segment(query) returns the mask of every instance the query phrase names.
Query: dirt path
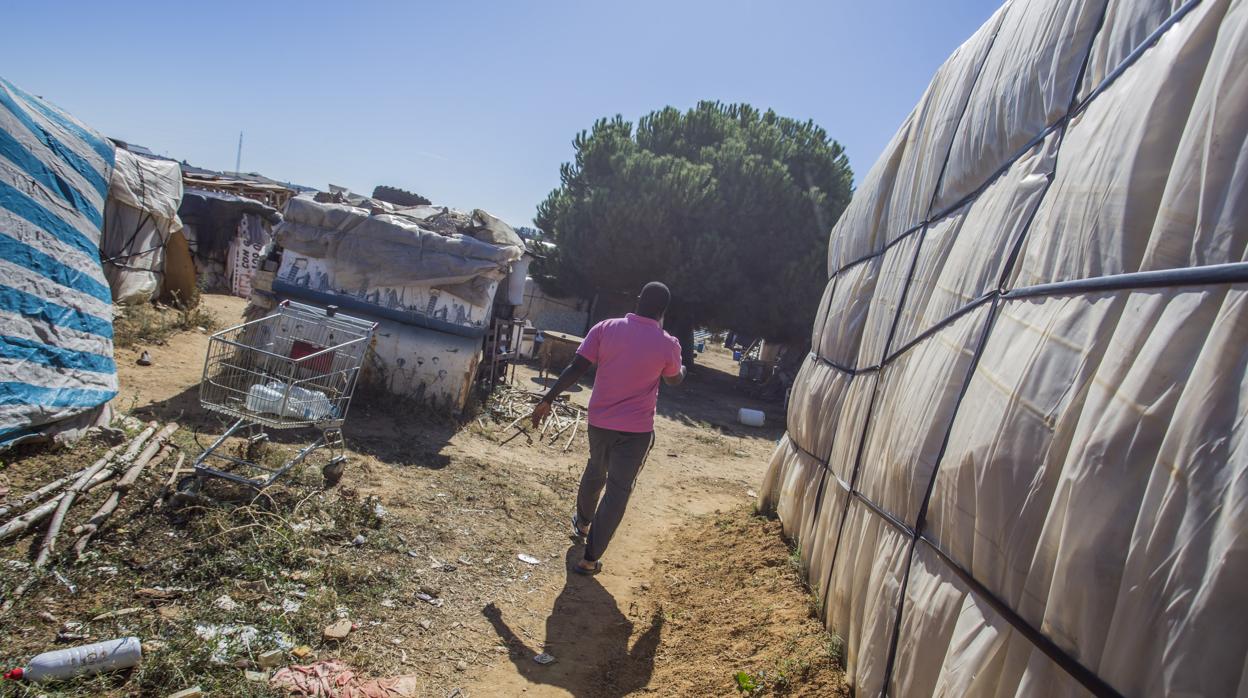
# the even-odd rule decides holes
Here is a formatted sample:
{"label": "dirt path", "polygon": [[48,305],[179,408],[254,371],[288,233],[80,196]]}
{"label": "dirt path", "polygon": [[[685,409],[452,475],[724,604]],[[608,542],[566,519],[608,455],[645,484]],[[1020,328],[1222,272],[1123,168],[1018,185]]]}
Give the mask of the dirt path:
{"label": "dirt path", "polygon": [[[115,404],[128,411],[174,398],[191,386],[197,386],[202,374],[204,358],[209,342],[209,331],[180,333],[160,343],[142,342],[127,348],[116,348],[115,353],[121,388]],[[247,304],[247,300],[233,296],[204,294],[201,298],[201,308],[216,317],[219,328],[238,323]],[[136,363],[144,351],[149,352],[153,363],[149,366],[140,366]],[[198,408],[197,400],[184,405],[188,409]]]}
{"label": "dirt path", "polygon": [[[626,516],[604,559],[604,572],[593,579],[567,573],[568,564],[581,553],[566,536],[576,486],[588,447],[584,435],[578,436],[570,451],[517,439],[505,444],[503,425],[480,420],[461,428],[448,421],[413,418],[402,404],[386,396],[357,396],[345,432],[355,456],[342,484],[353,497],[376,497],[391,513],[389,528],[409,551],[361,558],[359,564],[388,566],[408,587],[427,590],[434,579],[445,605],[432,610],[420,602],[353,610],[353,615],[375,614],[376,620],[345,646],[356,664],[385,673],[415,672],[427,680],[425,695],[500,696],[621,696],[637,691],[671,692],[651,685],[657,657],[664,657],[664,617],[651,590],[696,547],[699,540],[670,543],[708,515],[747,508],[782,426],[778,405],[748,401],[735,392],[734,364],[724,351],[703,354],[687,382],[678,388],[662,387],[656,444],[639,480]],[[180,419],[184,423],[203,418],[196,392],[208,339],[205,333],[187,332],[171,337],[166,344],[118,351],[122,407],[144,418]],[[206,296],[204,302],[224,327],[237,319],[245,302],[232,297]],[[768,409],[768,426],[756,430],[736,423],[737,407]],[[543,389],[533,370],[520,366],[515,383],[531,390]],[[518,553],[535,554],[541,562],[532,568],[515,560]],[[150,351],[154,365],[142,368],[134,363],[144,348]],[[532,658],[543,650],[556,657],[554,664],[540,666]],[[584,406],[591,390],[583,386],[569,397]],[[802,605],[801,592],[793,588],[794,603]],[[731,576],[719,583],[736,586]]]}
{"label": "dirt path", "polygon": [[[660,414],[656,420],[656,445],[639,479],[626,515],[603,560],[604,572],[591,579],[559,571],[552,583],[517,608],[503,603],[493,623],[510,645],[509,662],[497,663],[464,687],[469,696],[525,695],[549,696],[623,695],[648,685],[654,654],[661,640],[661,628],[640,610],[656,561],[678,559],[684,551],[660,547],[678,528],[689,525],[697,517],[745,505],[761,476],[778,429],[754,430],[734,424],[736,408],[747,404],[731,395],[730,357],[722,353],[708,353],[684,386],[662,390]],[[585,457],[584,445],[565,457],[536,461],[535,466],[579,473]],[[532,660],[540,651],[555,655],[556,663],[543,667]],[[521,368],[516,382],[532,382],[532,373]],[[571,397],[581,405],[588,401],[588,388]],[[579,556],[578,547],[569,549],[567,563]],[[566,517],[571,515],[571,500],[561,503]]]}

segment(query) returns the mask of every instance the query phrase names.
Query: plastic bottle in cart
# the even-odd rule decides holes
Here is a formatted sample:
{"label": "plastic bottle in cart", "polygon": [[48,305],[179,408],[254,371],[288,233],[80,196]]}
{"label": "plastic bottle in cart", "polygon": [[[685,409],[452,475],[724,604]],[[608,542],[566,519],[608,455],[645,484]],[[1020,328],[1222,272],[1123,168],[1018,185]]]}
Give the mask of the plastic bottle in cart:
{"label": "plastic bottle in cart", "polygon": [[7,679],[43,682],[62,680],[70,678],[129,668],[137,665],[141,659],[141,642],[136,636],[117,639],[43,653],[33,658],[26,667],[13,669],[4,675]]}

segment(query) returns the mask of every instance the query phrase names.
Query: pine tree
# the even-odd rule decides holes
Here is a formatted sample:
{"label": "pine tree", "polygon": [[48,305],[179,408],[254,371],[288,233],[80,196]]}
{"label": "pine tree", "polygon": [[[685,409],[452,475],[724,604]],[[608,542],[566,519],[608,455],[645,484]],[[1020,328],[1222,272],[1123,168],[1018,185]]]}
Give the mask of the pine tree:
{"label": "pine tree", "polygon": [[621,117],[600,120],[574,138],[575,159],[561,167],[561,183],[539,207],[535,221],[557,248],[535,271],[545,286],[588,297],[599,291],[634,293],[647,281],[662,280],[673,290],[674,303],[668,317],[683,335],[694,324],[728,328],[778,341],[800,340],[808,336],[826,278],[827,234],[852,196],[852,173],[842,147],[811,121],[798,121],[743,105],[703,102],[685,113],[669,107],[642,117],[635,128]]}

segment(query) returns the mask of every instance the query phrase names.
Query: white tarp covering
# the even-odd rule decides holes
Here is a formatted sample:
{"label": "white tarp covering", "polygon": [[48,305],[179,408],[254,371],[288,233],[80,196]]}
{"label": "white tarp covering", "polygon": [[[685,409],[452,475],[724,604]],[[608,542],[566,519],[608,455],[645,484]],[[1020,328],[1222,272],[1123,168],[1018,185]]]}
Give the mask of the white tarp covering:
{"label": "white tarp covering", "polygon": [[65,427],[69,419],[93,413],[116,394],[117,384],[112,342],[113,298],[100,266],[100,239],[105,201],[114,160],[114,147],[110,142],[60,110],[0,78],[0,447],[38,436],[50,426]]}
{"label": "white tarp covering", "polygon": [[148,302],[160,291],[164,268],[166,243],[171,235],[183,227],[177,213],[183,194],[181,168],[176,161],[155,159],[136,155],[118,148],[104,215],[104,228],[101,243],[101,256],[115,303],[124,304]]}
{"label": "white tarp covering", "polygon": [[1137,695],[1248,696],[1248,325],[1248,0],[1158,1],[1034,0],[1008,3],[942,66],[923,98],[866,178],[830,236],[829,281],[812,336],[812,352],[793,387],[788,432],[775,452],[759,497],[763,509],[776,512],[797,544],[828,628],[845,638],[847,672],[858,696],[1031,696]]}

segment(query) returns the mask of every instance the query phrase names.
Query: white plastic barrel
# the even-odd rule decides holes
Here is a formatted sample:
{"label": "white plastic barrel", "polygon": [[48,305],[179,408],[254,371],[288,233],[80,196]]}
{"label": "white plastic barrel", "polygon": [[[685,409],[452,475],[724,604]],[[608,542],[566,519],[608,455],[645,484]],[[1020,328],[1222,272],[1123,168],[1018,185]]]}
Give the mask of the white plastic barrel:
{"label": "white plastic barrel", "polygon": [[746,408],[739,408],[738,418],[741,423],[747,426],[756,427],[760,427],[764,425],[765,415],[763,411]]}
{"label": "white plastic barrel", "polygon": [[528,276],[527,271],[533,258],[526,253],[521,259],[513,263],[511,271],[507,278],[507,304],[518,306],[524,304],[525,287]]}
{"label": "white plastic barrel", "polygon": [[26,667],[10,672],[9,678],[40,682],[63,680],[78,676],[82,676],[128,668],[137,665],[141,659],[141,642],[136,636],[117,639],[43,653],[33,658]]}

